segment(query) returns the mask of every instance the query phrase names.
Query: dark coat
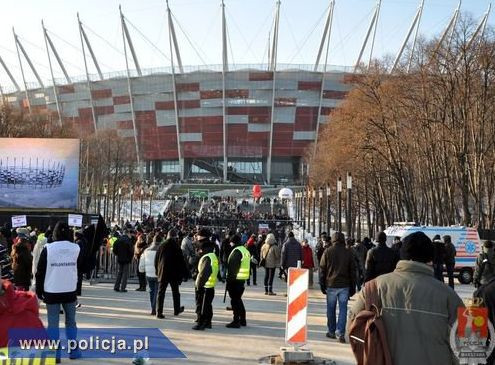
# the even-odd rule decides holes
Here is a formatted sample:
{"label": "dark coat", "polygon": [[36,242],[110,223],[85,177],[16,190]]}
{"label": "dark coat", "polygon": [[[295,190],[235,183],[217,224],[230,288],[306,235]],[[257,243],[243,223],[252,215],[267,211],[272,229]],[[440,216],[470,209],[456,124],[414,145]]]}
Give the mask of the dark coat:
{"label": "dark coat", "polygon": [[155,257],[155,266],[158,282],[176,282],[180,284],[187,273],[187,269],[183,254],[178,242],[172,238],[166,240],[159,248]]}
{"label": "dark coat", "polygon": [[131,239],[126,235],[121,235],[113,245],[113,252],[117,257],[118,263],[123,264],[127,264],[131,263],[134,254],[133,245]]}
{"label": "dark coat", "polygon": [[297,267],[297,261],[303,261],[303,254],[301,245],[294,237],[290,237],[284,244],[282,250],[281,258],[282,262],[281,261],[281,266],[286,269],[292,267]]}
{"label": "dark coat", "polygon": [[355,259],[351,250],[347,249],[344,243],[340,242],[336,242],[325,250],[320,261],[320,286],[327,288],[353,288],[355,284],[356,272]]}
{"label": "dark coat", "polygon": [[368,252],[366,263],[365,276],[365,282],[373,279],[381,275],[394,271],[397,263],[398,259],[396,252],[392,249],[388,247],[385,243],[380,243]]}
{"label": "dark coat", "polygon": [[[495,323],[495,278],[483,285],[478,289],[474,292],[473,297],[476,298],[483,298],[483,305],[488,308],[488,313],[491,323]],[[487,365],[495,365],[495,352],[492,352],[491,356],[488,358]]]}
{"label": "dark coat", "polygon": [[23,244],[14,245],[12,253],[12,265],[14,278],[13,280],[15,285],[19,287],[28,287],[31,285],[32,269],[32,256],[27,246]]}

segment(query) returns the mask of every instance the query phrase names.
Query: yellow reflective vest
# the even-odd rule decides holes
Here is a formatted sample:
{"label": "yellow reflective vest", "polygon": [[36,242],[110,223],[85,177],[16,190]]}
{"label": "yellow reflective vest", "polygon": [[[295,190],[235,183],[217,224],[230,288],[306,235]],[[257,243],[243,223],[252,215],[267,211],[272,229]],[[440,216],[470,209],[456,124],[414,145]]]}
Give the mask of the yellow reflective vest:
{"label": "yellow reflective vest", "polygon": [[198,264],[198,271],[202,264],[202,262],[207,256],[210,260],[210,261],[212,272],[209,277],[207,282],[205,283],[204,288],[214,288],[216,284],[219,270],[219,264],[217,256],[213,253],[209,253],[202,256]]}
{"label": "yellow reflective vest", "polygon": [[229,256],[229,260],[234,252],[237,250],[241,252],[242,257],[240,266],[239,271],[236,277],[237,280],[245,280],[249,279],[250,273],[250,264],[251,256],[248,250],[243,246],[238,246],[234,248]]}

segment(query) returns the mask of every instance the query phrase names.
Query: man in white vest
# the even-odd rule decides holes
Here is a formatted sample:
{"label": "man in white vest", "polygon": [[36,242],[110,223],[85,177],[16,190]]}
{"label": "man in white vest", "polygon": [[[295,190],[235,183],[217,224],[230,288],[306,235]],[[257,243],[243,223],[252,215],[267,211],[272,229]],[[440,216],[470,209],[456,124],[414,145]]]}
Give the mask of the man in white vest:
{"label": "man in white vest", "polygon": [[[50,336],[58,339],[59,333],[59,322],[60,308],[62,305],[65,315],[65,326],[67,339],[76,339],[77,335],[77,329],[75,317],[76,313],[77,290],[78,272],[81,266],[80,249],[78,245],[72,242],[73,234],[67,223],[60,221],[56,224],[53,233],[53,242],[45,246],[42,251],[38,263],[36,275],[36,293],[38,297],[46,303],[48,324],[48,329]],[[69,353],[70,359],[75,359],[81,356],[79,351]],[[60,352],[57,352],[57,360],[60,360]]]}

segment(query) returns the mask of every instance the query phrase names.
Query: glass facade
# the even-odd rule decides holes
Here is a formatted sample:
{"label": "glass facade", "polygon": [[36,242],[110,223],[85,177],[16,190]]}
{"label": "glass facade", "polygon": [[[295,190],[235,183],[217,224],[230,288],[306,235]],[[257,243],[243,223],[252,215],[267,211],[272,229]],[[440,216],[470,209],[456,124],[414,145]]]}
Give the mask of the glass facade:
{"label": "glass facade", "polygon": [[160,168],[161,173],[165,174],[176,173],[180,173],[180,166],[179,161],[161,161],[161,170]]}

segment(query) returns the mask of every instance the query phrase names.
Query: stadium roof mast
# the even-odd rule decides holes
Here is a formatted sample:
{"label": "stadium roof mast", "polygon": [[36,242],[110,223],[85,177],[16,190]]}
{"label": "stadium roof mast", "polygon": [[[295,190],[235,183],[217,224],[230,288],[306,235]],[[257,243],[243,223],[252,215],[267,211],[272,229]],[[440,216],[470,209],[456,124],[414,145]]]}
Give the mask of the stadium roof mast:
{"label": "stadium roof mast", "polygon": [[127,43],[129,47],[133,60],[136,70],[139,76],[142,76],[142,73],[138,60],[129,31],[128,30],[124,15],[123,14],[121,9],[121,5],[119,5],[119,9],[123,34],[124,38],[125,36],[124,43],[124,47],[125,45],[125,39],[127,39]]}
{"label": "stadium roof mast", "polygon": [[130,108],[132,120],[134,136],[136,154],[136,158],[140,174],[141,180],[143,180],[144,174],[143,167],[141,161],[140,150],[138,140],[138,132],[136,122],[132,92],[129,64],[127,53],[127,43],[128,43],[133,57],[137,72],[141,76],[141,71],[137,60],[129,33],[126,25],[124,16],[122,12],[121,5],[119,5],[119,11],[121,20],[122,34],[123,43],[124,49],[124,54],[126,67],[126,71],[128,91]]}
{"label": "stadium roof mast", "polygon": [[9,78],[15,87],[18,93],[19,92],[21,91],[19,86],[12,74],[10,70],[5,63],[1,56],[0,57],[0,63],[6,72]]}
{"label": "stadium roof mast", "polygon": [[52,79],[53,89],[56,106],[59,120],[59,125],[62,126],[62,116],[60,104],[59,100],[57,87],[53,71],[49,48],[49,43],[56,58],[63,71],[67,81],[70,85],[71,82],[63,65],[59,57],[51,40],[48,35],[47,30],[44,25],[44,21],[42,19],[41,23],[43,31],[45,44],[51,77]]}
{"label": "stadium roof mast", "polygon": [[[411,50],[411,56],[409,61],[409,65],[412,60],[412,56],[417,39],[418,31],[423,11],[424,5],[424,0],[422,0],[419,6],[415,16],[407,34],[397,55],[391,70],[390,73],[394,72],[399,64],[401,58],[406,47],[408,43],[412,33],[416,26],[415,38],[413,42],[413,47]],[[408,71],[409,67],[408,65]]]}
{"label": "stadium roof mast", "polygon": [[270,126],[269,149],[268,150],[267,167],[267,183],[270,184],[271,180],[272,160],[272,156],[273,138],[275,106],[276,76],[277,61],[278,41],[279,28],[280,12],[281,0],[276,0],[276,9],[274,22],[272,51],[271,56],[269,61],[270,65],[270,69],[273,73],[272,90],[271,121]]}
{"label": "stadium roof mast", "polygon": [[22,77],[25,89],[26,100],[28,104],[29,113],[31,113],[31,104],[28,89],[21,57],[20,50],[24,55],[34,74],[42,88],[44,88],[43,84],[40,77],[30,59],[19,40],[14,28],[12,28],[18,59],[19,63]]}
{"label": "stadium roof mast", "polygon": [[479,36],[480,40],[483,38],[486,28],[488,20],[491,10],[491,6],[492,4],[490,3],[487,10],[481,20],[478,26],[468,42],[467,49],[469,49],[472,45],[476,38]]}
{"label": "stadium roof mast", "polygon": [[82,51],[84,56],[84,60],[86,72],[87,79],[89,80],[89,76],[88,71],[86,58],[85,53],[85,49],[84,45],[85,43],[87,47],[91,57],[99,76],[100,80],[103,80],[104,78],[97,60],[92,48],[91,44],[84,29],[83,24],[80,19],[79,14],[78,12],[77,15],[79,29],[81,41]]}
{"label": "stadium roof mast", "polygon": [[227,35],[227,28],[225,12],[225,5],[224,0],[221,1],[222,15],[222,60],[223,64],[222,71],[222,95],[223,103],[222,101],[223,124],[223,180],[225,183],[228,179],[228,173],[227,175],[228,167],[227,144],[227,127],[226,104],[226,72],[228,72],[228,58]]}
{"label": "stadium roof mast", "polygon": [[182,64],[181,60],[177,41],[171,12],[169,5],[169,1],[166,0],[169,34],[169,43],[170,59],[172,78],[172,83],[174,102],[174,108],[176,124],[177,147],[179,163],[180,167],[180,179],[183,180],[185,173],[184,159],[182,153],[180,138],[180,129],[179,120],[178,103],[176,83],[176,78],[174,62],[174,57],[173,48],[175,48],[178,65],[181,74],[183,71]]}
{"label": "stadium roof mast", "polygon": [[368,41],[372,31],[374,30],[370,54],[370,60],[368,66],[370,65],[372,57],[374,46],[375,41],[376,31],[378,24],[381,6],[381,0],[377,0],[377,4],[372,18],[368,29],[362,46],[357,60],[355,66],[354,71],[356,72],[361,62],[362,57],[368,43]]}
{"label": "stadium roof mast", "polygon": [[443,32],[432,54],[432,59],[431,57],[430,63],[434,60],[440,48],[444,43],[447,38],[448,37],[449,37],[448,46],[449,48],[453,36],[454,34],[458,19],[459,18],[460,10],[462,4],[462,0],[459,0],[459,1],[458,5],[453,14],[447,26]]}
{"label": "stadium roof mast", "polygon": [[331,36],[335,4],[335,0],[331,0],[330,3],[327,19],[317,59],[315,66],[315,71],[317,71],[322,50],[326,42],[325,63],[324,61],[320,90],[320,94],[318,110],[314,144],[313,159],[316,155],[318,139],[320,124],[320,119],[322,107],[322,103],[324,91],[325,78],[328,60],[329,48]]}
{"label": "stadium roof mast", "polygon": [[96,114],[94,104],[91,87],[90,77],[89,76],[87,60],[86,58],[85,41],[92,58],[100,78],[102,81],[103,76],[97,61],[95,57],[91,46],[84,30],[83,25],[79,17],[79,13],[77,13],[78,25],[80,35],[81,47],[83,56],[86,78],[87,87],[89,95],[90,104],[95,134],[98,134],[97,121]]}

